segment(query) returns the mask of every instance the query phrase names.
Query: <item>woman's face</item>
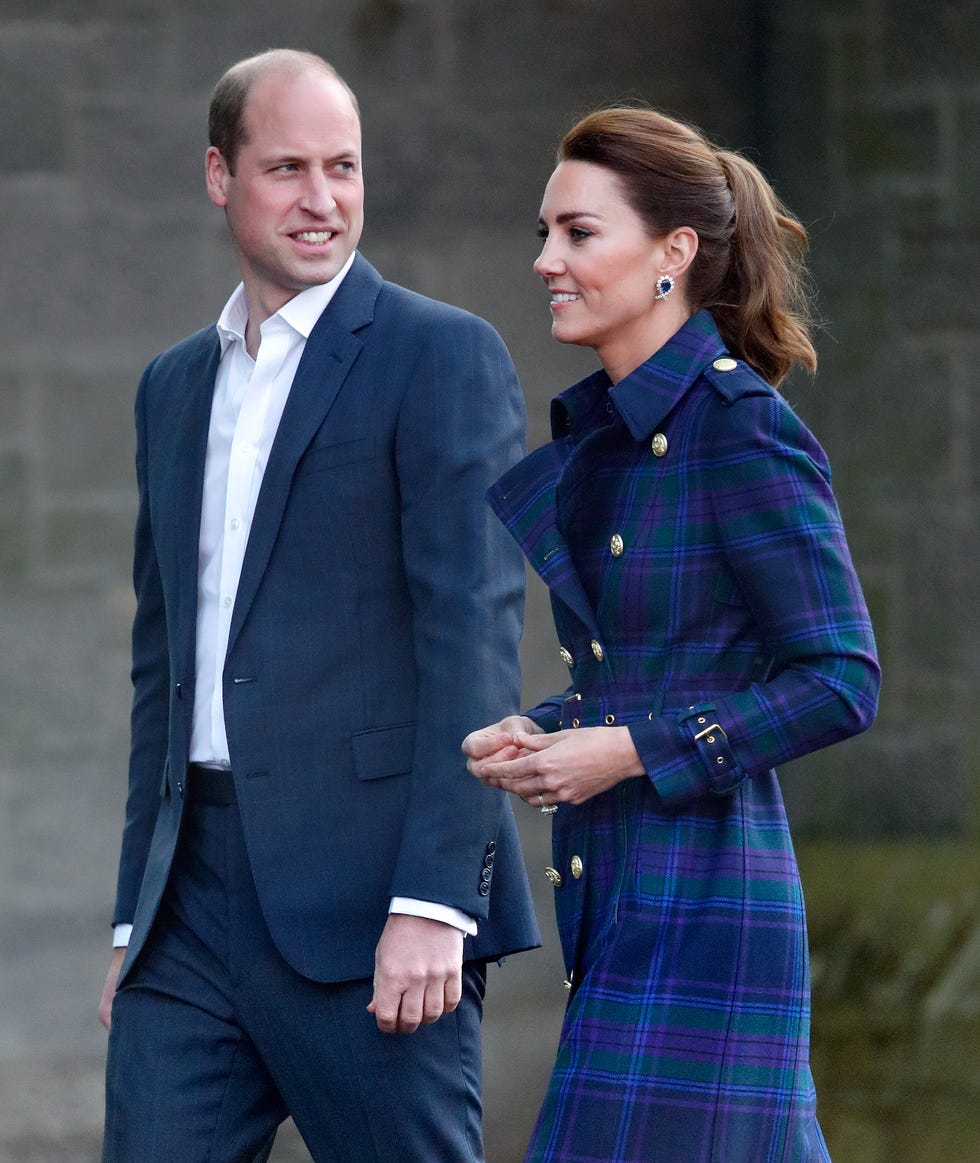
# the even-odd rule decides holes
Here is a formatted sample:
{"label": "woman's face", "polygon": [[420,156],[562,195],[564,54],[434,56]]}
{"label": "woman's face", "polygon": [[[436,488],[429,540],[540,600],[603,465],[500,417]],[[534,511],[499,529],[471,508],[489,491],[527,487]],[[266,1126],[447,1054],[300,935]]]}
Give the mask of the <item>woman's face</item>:
{"label": "woman's face", "polygon": [[539,231],[544,243],[534,268],[551,292],[552,334],[557,341],[593,347],[614,381],[643,363],[660,343],[653,340],[656,329],[655,283],[665,264],[664,240],[651,239],[640,217],[625,200],[618,178],[604,167],[581,161],[561,162],[547,184],[540,212]]}

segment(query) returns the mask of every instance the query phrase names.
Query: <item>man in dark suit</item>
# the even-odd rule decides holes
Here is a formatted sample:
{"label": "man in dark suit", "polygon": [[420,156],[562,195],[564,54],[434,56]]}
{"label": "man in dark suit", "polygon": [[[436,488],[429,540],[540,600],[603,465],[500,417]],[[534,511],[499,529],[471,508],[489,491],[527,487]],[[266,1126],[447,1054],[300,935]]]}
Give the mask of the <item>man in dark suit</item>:
{"label": "man in dark suit", "polygon": [[115,918],[117,943],[99,1012],[110,1029],[104,1159],[113,1163],[244,1163],[264,1151],[281,1119],[291,1114],[316,1161],[450,1163],[482,1160],[479,1029],[487,961],[538,943],[513,817],[503,799],[467,776],[459,743],[469,730],[517,708],[523,566],[484,503],[485,489],[522,454],[523,404],[511,361],[497,334],[482,320],[385,282],[356,251],[363,220],[360,126],[354,95],[328,64],[308,54],[276,50],[239,63],[226,73],[212,95],[206,174],[209,197],[226,213],[243,280],[217,322],[154,359],[143,375],[136,406],[139,497],[134,576],[132,753]]}

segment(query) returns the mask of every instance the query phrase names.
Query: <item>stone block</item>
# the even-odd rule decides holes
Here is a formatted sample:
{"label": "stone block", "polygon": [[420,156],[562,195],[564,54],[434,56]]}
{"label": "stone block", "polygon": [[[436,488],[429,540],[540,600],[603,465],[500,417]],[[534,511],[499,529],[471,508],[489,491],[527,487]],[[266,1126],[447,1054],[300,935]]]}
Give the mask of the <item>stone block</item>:
{"label": "stone block", "polygon": [[[40,404],[38,415],[41,429],[36,476],[46,495],[62,495],[75,500],[104,493],[113,494],[134,477],[133,464],[135,442],[132,406],[136,369],[131,378],[109,375],[86,375],[70,367],[46,369],[38,389]],[[98,424],[90,423],[94,416],[98,416]]]}
{"label": "stone block", "polygon": [[71,123],[70,95],[72,91],[73,47],[71,34],[61,26],[42,21],[36,23],[11,21],[5,8],[0,24],[0,81],[4,95],[4,115],[0,122],[0,176],[19,173],[61,171],[66,168],[70,157]]}

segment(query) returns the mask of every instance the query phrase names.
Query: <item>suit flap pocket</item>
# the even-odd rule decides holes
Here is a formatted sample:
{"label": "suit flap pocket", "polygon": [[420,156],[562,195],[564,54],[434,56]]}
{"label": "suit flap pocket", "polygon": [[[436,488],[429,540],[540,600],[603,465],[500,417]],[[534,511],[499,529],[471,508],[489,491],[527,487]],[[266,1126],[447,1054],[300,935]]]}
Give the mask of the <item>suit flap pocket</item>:
{"label": "suit flap pocket", "polygon": [[391,727],[371,729],[355,734],[352,739],[355,769],[358,779],[369,780],[410,772],[412,766],[415,740],[416,726],[414,722]]}

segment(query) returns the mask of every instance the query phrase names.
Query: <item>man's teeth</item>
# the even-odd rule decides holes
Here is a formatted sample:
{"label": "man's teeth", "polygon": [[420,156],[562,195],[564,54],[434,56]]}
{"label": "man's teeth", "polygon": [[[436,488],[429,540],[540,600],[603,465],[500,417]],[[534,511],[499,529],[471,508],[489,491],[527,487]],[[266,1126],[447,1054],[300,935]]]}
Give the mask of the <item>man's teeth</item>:
{"label": "man's teeth", "polygon": [[321,244],[330,240],[335,232],[325,231],[315,232],[309,231],[296,233],[295,237],[300,241],[313,244]]}
{"label": "man's teeth", "polygon": [[551,297],[552,301],[558,303],[575,301],[579,299],[581,295],[570,293],[552,293]]}

